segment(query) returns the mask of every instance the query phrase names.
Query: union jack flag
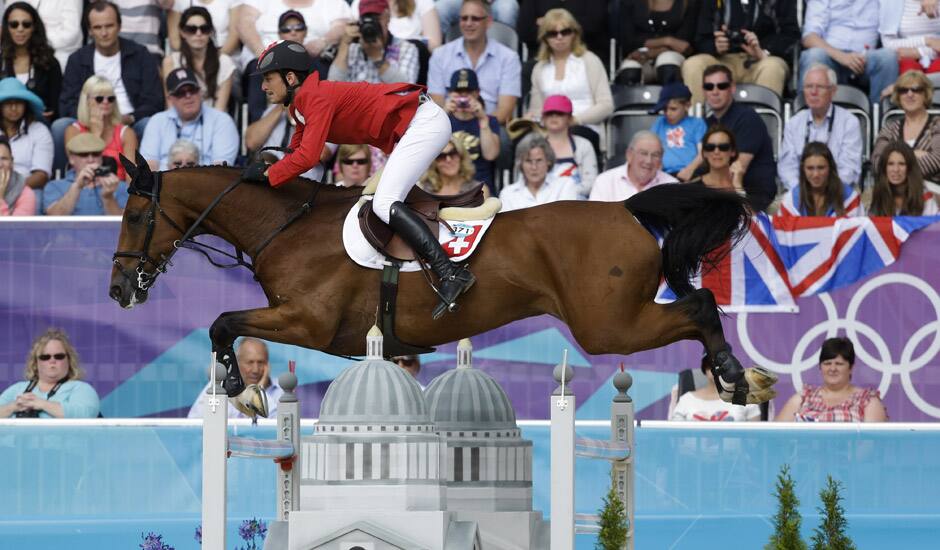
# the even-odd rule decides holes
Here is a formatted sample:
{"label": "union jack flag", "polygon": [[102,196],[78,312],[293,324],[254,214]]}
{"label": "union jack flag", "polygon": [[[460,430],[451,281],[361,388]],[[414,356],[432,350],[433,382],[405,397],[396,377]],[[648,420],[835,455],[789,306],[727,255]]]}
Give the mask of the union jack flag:
{"label": "union jack flag", "polygon": [[[794,298],[828,292],[852,284],[895,262],[900,255],[901,245],[915,231],[940,220],[940,216],[910,217],[853,217],[845,218],[777,216],[772,218],[760,213],[753,218],[749,232],[741,242],[730,251],[716,267],[694,281],[695,286],[712,289],[719,305],[726,311],[799,311]],[[675,299],[674,293],[663,282],[656,301],[667,302]]]}

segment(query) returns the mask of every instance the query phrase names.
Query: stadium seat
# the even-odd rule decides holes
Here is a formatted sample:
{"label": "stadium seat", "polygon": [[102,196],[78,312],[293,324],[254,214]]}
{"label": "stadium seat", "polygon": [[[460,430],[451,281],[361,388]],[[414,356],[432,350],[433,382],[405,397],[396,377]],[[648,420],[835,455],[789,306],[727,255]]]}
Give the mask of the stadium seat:
{"label": "stadium seat", "polygon": [[760,85],[740,83],[736,85],[735,101],[753,107],[765,124],[772,139],[774,158],[777,159],[779,150],[783,137],[783,115],[784,111],[782,98],[773,91]]}
{"label": "stadium seat", "polygon": [[608,159],[607,168],[615,166],[620,162],[633,135],[640,130],[650,130],[658,115],[648,113],[649,109],[655,106],[659,97],[661,86],[647,85],[649,86],[613,86],[612,89],[615,111],[608,119],[607,128]]}

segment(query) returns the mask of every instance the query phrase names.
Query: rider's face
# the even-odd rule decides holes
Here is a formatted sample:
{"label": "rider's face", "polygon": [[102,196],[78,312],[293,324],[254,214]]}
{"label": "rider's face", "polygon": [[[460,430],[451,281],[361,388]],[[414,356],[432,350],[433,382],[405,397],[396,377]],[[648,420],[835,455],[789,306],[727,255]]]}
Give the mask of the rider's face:
{"label": "rider's face", "polygon": [[287,86],[282,77],[278,72],[271,71],[265,74],[262,84],[262,89],[265,93],[270,104],[277,104],[282,103],[287,94]]}

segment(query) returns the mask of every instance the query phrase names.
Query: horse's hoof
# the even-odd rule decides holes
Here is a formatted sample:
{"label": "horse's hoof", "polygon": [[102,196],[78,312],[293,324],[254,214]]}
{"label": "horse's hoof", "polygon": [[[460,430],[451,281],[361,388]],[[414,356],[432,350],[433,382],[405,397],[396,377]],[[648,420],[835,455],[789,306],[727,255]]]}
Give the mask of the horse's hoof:
{"label": "horse's hoof", "polygon": [[745,378],[751,391],[759,390],[772,387],[778,380],[778,375],[770,370],[760,367],[754,367],[745,370]]}
{"label": "horse's hoof", "polygon": [[258,416],[267,418],[269,413],[267,397],[265,392],[256,384],[251,384],[244,389],[240,394],[230,399],[235,408],[253,420]]}
{"label": "horse's hoof", "polygon": [[772,400],[776,395],[775,388],[769,387],[749,392],[747,396],[747,404],[759,404]]}

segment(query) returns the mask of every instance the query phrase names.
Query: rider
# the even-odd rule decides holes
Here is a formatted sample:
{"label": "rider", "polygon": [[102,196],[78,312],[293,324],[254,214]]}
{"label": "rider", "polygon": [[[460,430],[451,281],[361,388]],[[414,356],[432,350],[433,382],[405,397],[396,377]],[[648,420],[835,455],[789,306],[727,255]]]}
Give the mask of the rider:
{"label": "rider", "polygon": [[288,107],[288,113],[296,122],[296,129],[289,146],[291,151],[271,166],[261,159],[249,165],[242,178],[249,181],[266,182],[276,188],[316,165],[326,141],[334,143],[366,143],[390,153],[373,198],[373,211],[409,244],[419,256],[427,262],[440,280],[438,291],[441,302],[432,312],[435,319],[447,311],[455,311],[457,297],[473,285],[476,277],[465,267],[452,263],[437,239],[415,212],[402,202],[410,190],[448,142],[452,128],[446,113],[424,93],[425,87],[409,83],[381,84],[321,81],[318,72],[311,72],[312,61],[302,44],[286,40],[272,43],[260,54],[257,66],[264,78],[262,88],[272,104],[280,103]]}

